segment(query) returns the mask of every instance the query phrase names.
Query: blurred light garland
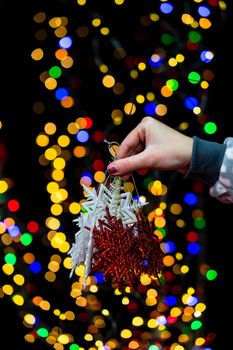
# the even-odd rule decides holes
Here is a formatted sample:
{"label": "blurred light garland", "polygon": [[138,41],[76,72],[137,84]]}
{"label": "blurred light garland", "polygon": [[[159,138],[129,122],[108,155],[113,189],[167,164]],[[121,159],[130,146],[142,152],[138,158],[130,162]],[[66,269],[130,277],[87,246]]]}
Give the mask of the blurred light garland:
{"label": "blurred light garland", "polygon": [[[57,350],[105,349],[194,350],[212,350],[211,344],[215,334],[205,332],[205,282],[215,280],[218,273],[206,263],[204,254],[206,222],[203,201],[204,186],[198,182],[177,188],[178,178],[174,175],[168,178],[159,172],[149,173],[146,169],[136,172],[141,185],[142,200],[150,203],[148,217],[154,224],[154,233],[158,238],[165,256],[163,262],[165,269],[162,286],[158,287],[156,279],[143,274],[134,293],[127,287],[121,292],[113,282],[105,281],[101,272],[87,278],[87,289],[83,291],[84,265],[75,269],[75,278],[68,278],[72,263],[67,255],[76,230],[70,222],[83,210],[81,185],[93,187],[105,181],[105,171],[108,160],[102,143],[105,138],[111,140],[120,139],[119,128],[127,122],[127,118],[134,118],[136,124],[143,114],[150,115],[170,123],[184,133],[195,127],[201,133],[214,134],[217,129],[216,118],[212,119],[207,110],[208,90],[215,76],[211,66],[215,56],[214,50],[208,43],[208,35],[213,36],[219,21],[227,10],[226,2],[217,0],[180,2],[164,1],[137,5],[131,1],[117,0],[107,3],[95,1],[78,0],[72,3],[65,1],[50,7],[41,1],[36,1],[42,9],[34,14],[35,44],[31,57],[38,72],[41,96],[33,105],[33,111],[40,129],[35,141],[41,153],[38,162],[45,170],[47,196],[50,204],[50,212],[39,222],[34,221],[20,222],[17,217],[20,206],[20,199],[14,198],[14,181],[3,176],[0,180],[1,219],[0,223],[1,247],[4,253],[2,269],[6,278],[0,289],[0,298],[9,297],[19,308],[19,313],[26,330],[25,341],[37,347],[39,341]],[[134,183],[128,182],[127,188],[134,192]],[[127,33],[127,18],[132,16],[129,27]]]}

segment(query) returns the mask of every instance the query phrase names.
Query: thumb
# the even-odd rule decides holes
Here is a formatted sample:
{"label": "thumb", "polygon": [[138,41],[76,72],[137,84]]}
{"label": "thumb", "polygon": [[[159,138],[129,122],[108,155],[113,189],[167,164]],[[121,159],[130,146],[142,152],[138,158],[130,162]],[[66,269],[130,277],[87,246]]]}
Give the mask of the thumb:
{"label": "thumb", "polygon": [[143,152],[136,155],[116,160],[108,165],[107,169],[110,175],[118,175],[120,176],[123,175],[130,174],[132,171],[141,169],[145,167],[146,167],[145,160],[143,156]]}

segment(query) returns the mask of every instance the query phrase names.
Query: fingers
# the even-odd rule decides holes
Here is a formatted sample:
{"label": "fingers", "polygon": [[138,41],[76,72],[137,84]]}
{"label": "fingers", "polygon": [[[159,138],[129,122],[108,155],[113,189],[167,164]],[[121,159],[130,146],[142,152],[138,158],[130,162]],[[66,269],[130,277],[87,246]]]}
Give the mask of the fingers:
{"label": "fingers", "polygon": [[141,135],[140,127],[139,125],[134,129],[132,130],[122,142],[118,151],[117,159],[118,158],[119,159],[123,158],[128,157],[135,154],[139,152],[144,148],[144,144]]}
{"label": "fingers", "polygon": [[108,165],[107,169],[109,173],[109,174],[114,175],[122,176],[123,175],[129,175],[132,171],[141,169],[147,167],[146,161],[145,160],[145,156],[144,152],[142,152],[135,155],[129,157],[123,158],[116,160]]}

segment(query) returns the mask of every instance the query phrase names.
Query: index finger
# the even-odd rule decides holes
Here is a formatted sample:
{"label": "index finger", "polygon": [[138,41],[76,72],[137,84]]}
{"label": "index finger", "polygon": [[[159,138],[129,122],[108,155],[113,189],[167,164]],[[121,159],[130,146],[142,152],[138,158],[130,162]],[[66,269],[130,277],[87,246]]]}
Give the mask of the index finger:
{"label": "index finger", "polygon": [[139,130],[139,126],[138,126],[132,130],[125,138],[120,145],[117,156],[118,159],[128,157],[136,154],[142,150],[144,148],[142,143],[141,136]]}

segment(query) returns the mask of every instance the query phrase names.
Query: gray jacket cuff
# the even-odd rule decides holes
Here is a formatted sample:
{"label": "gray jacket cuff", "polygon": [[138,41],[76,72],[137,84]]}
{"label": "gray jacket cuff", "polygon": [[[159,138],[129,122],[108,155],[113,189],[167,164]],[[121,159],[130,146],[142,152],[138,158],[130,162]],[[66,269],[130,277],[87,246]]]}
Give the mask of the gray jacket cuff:
{"label": "gray jacket cuff", "polygon": [[192,159],[188,171],[183,178],[188,178],[192,179],[199,180],[206,183],[211,186],[218,180],[220,171],[226,148],[227,145],[201,139],[194,135],[193,140],[193,144]]}

